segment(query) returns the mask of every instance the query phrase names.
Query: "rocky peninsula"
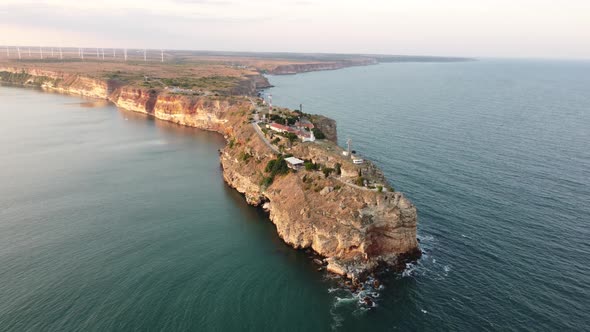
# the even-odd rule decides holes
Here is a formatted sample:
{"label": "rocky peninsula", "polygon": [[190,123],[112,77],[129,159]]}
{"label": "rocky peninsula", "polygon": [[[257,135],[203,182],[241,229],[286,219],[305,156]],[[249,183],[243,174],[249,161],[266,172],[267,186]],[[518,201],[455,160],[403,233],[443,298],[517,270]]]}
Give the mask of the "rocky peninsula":
{"label": "rocky peninsula", "polygon": [[[421,255],[416,236],[417,218],[416,207],[401,193],[394,190],[377,167],[367,159],[358,163],[343,149],[336,144],[336,123],[331,119],[278,107],[269,110],[263,99],[257,97],[257,90],[270,85],[257,69],[237,70],[221,65],[227,76],[194,74],[195,70],[182,77],[157,76],[161,71],[174,72],[171,68],[159,68],[157,72],[151,72],[145,67],[139,66],[140,70],[132,71],[129,65],[115,64],[92,73],[82,70],[87,64],[55,64],[15,62],[0,63],[0,82],[39,87],[45,90],[107,100],[124,110],[147,114],[161,120],[220,133],[225,137],[227,144],[219,153],[226,183],[243,194],[248,203],[266,210],[280,237],[289,245],[298,249],[311,249],[321,257],[317,261],[327,270],[354,280],[361,278],[384,266],[399,267]],[[287,132],[281,133],[269,129],[271,118],[275,121],[306,120],[319,138],[314,141],[303,141]],[[294,171],[284,160],[290,156],[300,160],[304,163]],[[207,70],[218,73],[220,69],[209,66]],[[298,70],[294,67],[280,67],[287,71]]]}

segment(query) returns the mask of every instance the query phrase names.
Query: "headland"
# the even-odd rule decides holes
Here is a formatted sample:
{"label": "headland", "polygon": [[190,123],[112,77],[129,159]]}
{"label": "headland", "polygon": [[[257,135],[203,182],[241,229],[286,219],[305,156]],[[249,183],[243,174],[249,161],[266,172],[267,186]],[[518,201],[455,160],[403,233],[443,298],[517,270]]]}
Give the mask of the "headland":
{"label": "headland", "polygon": [[[227,144],[219,153],[226,183],[244,195],[248,203],[265,209],[283,241],[296,249],[311,249],[318,254],[317,267],[353,280],[361,280],[382,267],[404,268],[406,261],[417,259],[420,255],[416,232],[418,217],[416,207],[389,183],[379,168],[367,159],[337,145],[336,123],[332,119],[272,105],[258,95],[259,90],[271,86],[264,73],[285,74],[342,68],[348,66],[377,64],[380,58],[367,56],[303,57],[258,56],[243,54],[188,54],[178,52],[162,63],[133,60],[69,59],[10,60],[0,61],[0,82],[37,87],[51,91],[107,100],[124,110],[142,113],[181,125],[218,132],[225,137]],[[459,61],[444,58],[440,61]],[[384,57],[382,61],[394,61]]]}

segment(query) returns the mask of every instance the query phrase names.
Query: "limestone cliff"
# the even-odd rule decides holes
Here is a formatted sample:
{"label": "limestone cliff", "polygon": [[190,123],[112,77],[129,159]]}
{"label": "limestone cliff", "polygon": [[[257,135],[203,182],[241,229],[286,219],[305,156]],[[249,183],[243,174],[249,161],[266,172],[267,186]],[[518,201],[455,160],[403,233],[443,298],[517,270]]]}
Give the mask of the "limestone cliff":
{"label": "limestone cliff", "polygon": [[[277,157],[254,129],[254,125],[248,121],[253,105],[245,96],[204,96],[171,94],[160,90],[121,85],[114,82],[44,71],[25,71],[14,68],[0,68],[2,79],[21,84],[33,83],[43,88],[60,92],[107,99],[122,109],[148,114],[156,118],[184,125],[218,132],[224,135],[229,143],[220,153],[224,179],[232,187],[244,194],[248,203],[266,209],[280,236],[285,242],[296,248],[310,248],[324,257],[329,271],[354,279],[377,268],[380,264],[398,265],[407,257],[420,256],[416,237],[417,215],[416,208],[399,192],[378,190],[352,184],[349,180],[358,176],[369,174],[387,188],[391,188],[377,167],[368,162],[361,166],[354,165],[349,158],[342,157],[340,148],[329,140],[315,142],[299,143],[289,149],[292,155],[331,167],[339,167],[339,174],[326,175],[320,171],[302,170],[277,176],[271,184],[264,183],[265,165]],[[333,120],[322,117],[319,126],[325,131],[330,140],[336,141],[336,125]]]}

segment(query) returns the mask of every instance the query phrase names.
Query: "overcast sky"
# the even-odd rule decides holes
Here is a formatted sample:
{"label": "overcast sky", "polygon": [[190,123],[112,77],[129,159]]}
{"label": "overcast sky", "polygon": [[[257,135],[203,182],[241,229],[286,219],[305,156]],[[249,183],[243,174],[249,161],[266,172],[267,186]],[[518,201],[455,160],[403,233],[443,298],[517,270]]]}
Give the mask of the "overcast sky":
{"label": "overcast sky", "polygon": [[590,58],[590,0],[333,0],[93,0],[0,0],[0,44],[25,45],[149,48],[242,51],[271,51],[405,54],[510,57]]}

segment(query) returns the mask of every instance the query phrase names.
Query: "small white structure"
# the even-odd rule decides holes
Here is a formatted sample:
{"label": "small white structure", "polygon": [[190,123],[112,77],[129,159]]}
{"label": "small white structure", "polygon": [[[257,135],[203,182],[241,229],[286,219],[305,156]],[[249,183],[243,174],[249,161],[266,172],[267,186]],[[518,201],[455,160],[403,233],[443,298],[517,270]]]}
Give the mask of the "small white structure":
{"label": "small white structure", "polygon": [[294,157],[287,157],[289,158],[285,158],[285,160],[287,163],[288,167],[292,169],[297,170],[301,169],[304,165],[304,161]]}
{"label": "small white structure", "polygon": [[356,164],[363,164],[364,162],[364,160],[359,158],[355,158],[354,160],[353,158],[353,163]]}

